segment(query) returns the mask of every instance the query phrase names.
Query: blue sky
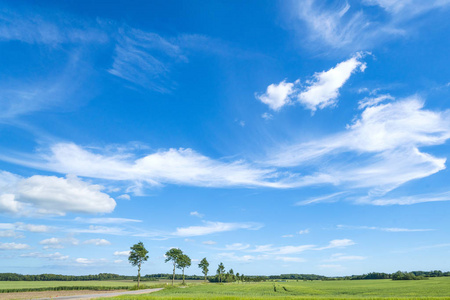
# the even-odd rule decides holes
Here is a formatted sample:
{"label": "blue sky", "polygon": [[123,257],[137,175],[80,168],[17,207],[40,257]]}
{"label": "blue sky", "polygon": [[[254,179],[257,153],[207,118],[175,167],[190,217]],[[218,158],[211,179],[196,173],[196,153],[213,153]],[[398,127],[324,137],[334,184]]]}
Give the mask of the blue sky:
{"label": "blue sky", "polygon": [[385,0],[339,1],[116,1],[112,3],[80,1],[2,2],[0,13],[0,188],[0,267],[4,272],[79,274],[106,272],[135,275],[136,271],[127,261],[128,247],[142,240],[151,256],[143,268],[143,274],[171,272],[170,266],[164,263],[164,252],[178,246],[194,260],[187,274],[201,274],[196,264],[206,256],[214,273],[218,262],[243,274],[308,273],[338,275],[436,269],[449,270],[449,173],[446,166],[450,148],[450,80],[449,57],[450,1]]}

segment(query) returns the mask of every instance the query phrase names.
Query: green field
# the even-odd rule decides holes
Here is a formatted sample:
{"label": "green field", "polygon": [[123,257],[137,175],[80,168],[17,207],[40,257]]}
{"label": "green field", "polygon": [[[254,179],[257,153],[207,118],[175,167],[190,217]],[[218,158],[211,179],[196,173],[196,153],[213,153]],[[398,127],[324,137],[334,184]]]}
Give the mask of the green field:
{"label": "green field", "polygon": [[[299,299],[303,298],[310,299],[314,298],[323,299],[346,299],[350,298],[383,299],[420,299],[450,299],[450,278],[446,277],[439,278],[430,278],[429,280],[405,281],[381,280],[328,281],[305,281],[246,283],[212,284],[203,284],[189,285],[185,288],[171,288],[155,293],[144,295],[118,297],[113,299],[134,299],[138,300],[151,299],[223,299],[229,300],[234,299]],[[274,292],[274,284],[276,288]]]}
{"label": "green field", "polygon": [[[97,280],[93,281],[0,281],[0,293],[11,292],[43,291],[48,290],[100,290],[123,289],[127,289],[136,286],[137,282],[130,280],[120,280],[100,281]],[[161,280],[159,281],[142,281],[141,285],[149,288],[166,286],[172,282],[169,280]],[[199,283],[199,280],[185,280],[189,284]],[[180,284],[182,280],[175,280],[175,284]]]}

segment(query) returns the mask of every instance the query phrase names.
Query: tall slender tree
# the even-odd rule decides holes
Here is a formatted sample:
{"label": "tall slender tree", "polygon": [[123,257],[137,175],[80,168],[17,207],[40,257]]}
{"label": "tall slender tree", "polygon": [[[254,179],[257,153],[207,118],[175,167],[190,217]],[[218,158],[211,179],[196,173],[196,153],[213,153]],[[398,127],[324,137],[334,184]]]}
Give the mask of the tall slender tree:
{"label": "tall slender tree", "polygon": [[130,247],[131,250],[128,259],[130,263],[134,266],[138,266],[138,282],[137,286],[139,287],[140,283],[140,275],[141,267],[142,263],[148,260],[148,254],[147,256],[148,251],[145,248],[142,242],[140,242]]}
{"label": "tall slender tree", "polygon": [[222,262],[220,262],[219,266],[218,264],[218,268],[216,272],[216,273],[219,277],[219,281],[221,284],[222,280],[222,276],[225,272],[225,268]]}
{"label": "tall slender tree", "polygon": [[187,268],[191,266],[191,261],[190,257],[185,254],[183,254],[178,258],[177,267],[178,268],[182,269],[182,275],[183,281],[182,283],[184,286],[185,282],[185,276],[184,271],[185,273],[185,268]]}
{"label": "tall slender tree", "polygon": [[180,256],[183,255],[183,251],[177,248],[171,248],[170,250],[166,252],[165,256],[166,256],[165,262],[168,263],[166,262],[172,261],[173,265],[173,270],[172,287],[174,284],[175,270],[178,264]]}
{"label": "tall slender tree", "polygon": [[209,264],[209,263],[206,258],[206,257],[202,259],[198,265],[199,268],[202,269],[202,272],[205,276],[205,283],[207,280],[207,276],[209,269],[208,270]]}

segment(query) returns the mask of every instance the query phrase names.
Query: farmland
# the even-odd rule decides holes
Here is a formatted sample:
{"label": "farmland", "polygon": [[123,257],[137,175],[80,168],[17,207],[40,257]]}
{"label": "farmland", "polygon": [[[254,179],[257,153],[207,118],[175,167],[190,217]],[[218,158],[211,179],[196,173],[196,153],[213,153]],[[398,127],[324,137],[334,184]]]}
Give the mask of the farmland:
{"label": "farmland", "polygon": [[450,278],[444,277],[442,278],[430,278],[429,280],[409,281],[377,280],[330,281],[302,281],[247,283],[205,284],[201,284],[189,285],[185,288],[168,288],[162,291],[154,293],[150,295],[128,296],[118,297],[114,299],[134,299],[138,300],[151,299],[230,299],[295,299],[299,298],[336,299],[358,298],[375,299],[416,299],[420,298],[425,299],[450,299]]}

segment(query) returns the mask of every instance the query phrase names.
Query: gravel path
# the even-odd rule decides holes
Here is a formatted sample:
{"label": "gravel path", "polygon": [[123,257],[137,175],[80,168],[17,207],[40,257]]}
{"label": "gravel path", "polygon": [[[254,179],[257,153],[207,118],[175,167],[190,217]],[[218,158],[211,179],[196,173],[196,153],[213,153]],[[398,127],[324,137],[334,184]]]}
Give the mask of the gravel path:
{"label": "gravel path", "polygon": [[69,300],[84,299],[101,298],[112,297],[124,295],[129,295],[134,294],[132,295],[150,293],[162,290],[164,288],[155,288],[153,289],[145,289],[133,291],[118,292],[106,293],[91,294],[79,295],[65,296],[50,298],[35,298],[33,299],[40,300],[55,300],[53,299]]}

